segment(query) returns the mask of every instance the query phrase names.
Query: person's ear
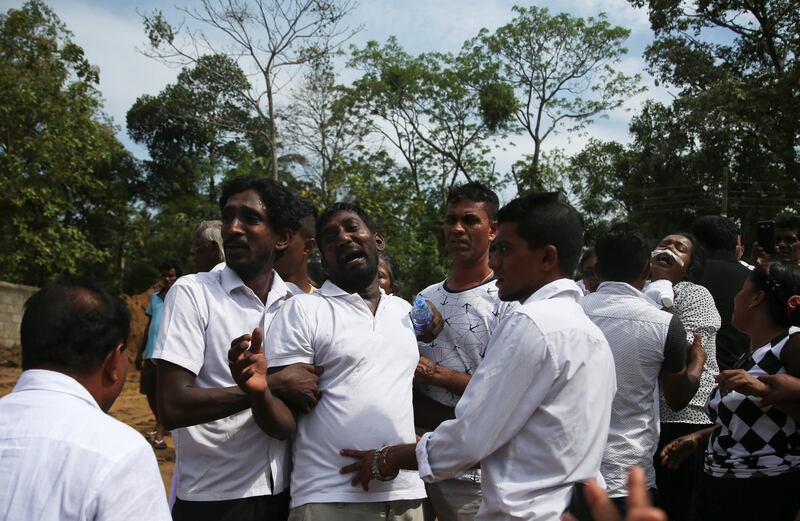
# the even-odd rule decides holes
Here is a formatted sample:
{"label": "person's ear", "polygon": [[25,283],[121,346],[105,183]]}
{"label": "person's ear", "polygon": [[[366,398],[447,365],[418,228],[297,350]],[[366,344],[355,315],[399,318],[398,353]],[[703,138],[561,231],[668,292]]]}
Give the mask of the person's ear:
{"label": "person's ear", "polygon": [[542,248],[542,261],[541,263],[542,271],[548,272],[559,269],[558,262],[558,253],[556,247],[552,245],[548,245]]}
{"label": "person's ear", "polygon": [[304,252],[306,256],[310,256],[313,251],[316,247],[316,239],[314,238],[310,238],[305,240],[304,245]]}
{"label": "person's ear", "polygon": [[285,230],[281,235],[276,243],[274,247],[276,251],[282,251],[287,249],[292,238],[294,233],[298,233],[289,230]]}
{"label": "person's ear", "polygon": [[385,241],[382,235],[381,234],[376,232],[375,234],[376,246],[378,251],[381,252],[385,250]]}
{"label": "person's ear", "polygon": [[496,220],[492,220],[491,222],[490,220],[489,231],[489,241],[491,242],[495,240],[497,235],[497,229],[498,225]]}
{"label": "person's ear", "polygon": [[751,299],[750,308],[754,308],[759,306],[766,298],[766,294],[764,290],[758,290],[754,292],[754,293]]}
{"label": "person's ear", "polygon": [[105,380],[112,384],[116,383],[127,376],[127,350],[125,344],[119,342],[114,349],[109,352],[106,356],[103,363],[103,376]]}

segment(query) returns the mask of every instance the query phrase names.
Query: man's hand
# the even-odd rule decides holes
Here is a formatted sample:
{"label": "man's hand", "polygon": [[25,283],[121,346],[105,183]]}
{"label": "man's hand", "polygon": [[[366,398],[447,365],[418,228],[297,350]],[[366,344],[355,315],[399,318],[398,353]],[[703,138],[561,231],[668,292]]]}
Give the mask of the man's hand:
{"label": "man's hand", "polygon": [[427,300],[426,301],[432,311],[433,317],[431,321],[425,329],[417,336],[417,340],[426,343],[432,342],[442,330],[444,326],[444,321],[441,314],[431,301]]}
{"label": "man's hand", "polygon": [[[645,480],[644,473],[640,467],[632,467],[629,472],[628,483],[628,512],[624,520],[616,507],[609,498],[606,491],[592,481],[587,482],[584,494],[593,518],[597,521],[667,521],[667,516],[662,510],[653,507],[649,498]],[[573,519],[568,513],[563,519]]]}
{"label": "man's hand", "polygon": [[260,328],[255,328],[252,334],[245,334],[233,340],[228,354],[229,366],[232,375],[238,386],[246,393],[250,395],[262,395],[266,392],[268,384],[267,375],[268,364],[262,348],[263,336]]}
{"label": "man's hand", "polygon": [[[362,451],[349,449],[344,449],[339,452],[343,456],[356,459],[357,461],[340,469],[340,474],[345,474],[356,473],[351,480],[351,486],[356,486],[360,483],[364,491],[368,491],[368,483],[373,479],[372,468],[372,463],[375,456],[375,450]],[[382,475],[389,475],[388,469],[380,469]]]}
{"label": "man's hand", "polygon": [[768,390],[767,384],[756,378],[746,371],[742,369],[733,369],[720,372],[715,379],[718,383],[721,394],[725,395],[732,391],[736,391],[745,395],[763,396]]}
{"label": "man's hand", "polygon": [[136,369],[141,371],[143,366],[143,352],[139,351],[136,356],[134,363],[134,365]]}
{"label": "man's hand", "polygon": [[414,382],[418,384],[435,385],[440,385],[441,378],[445,377],[447,372],[452,372],[451,370],[444,367],[421,355],[414,375]]}
{"label": "man's hand", "polygon": [[754,242],[752,248],[752,255],[755,265],[761,264],[770,263],[772,259],[772,255],[764,251],[763,247],[760,246],[758,242]]}
{"label": "man's hand", "polygon": [[787,374],[779,374],[775,375],[763,375],[758,377],[759,381],[767,386],[763,394],[762,405],[785,404],[795,402],[800,402],[800,379]]}
{"label": "man's hand", "polygon": [[307,364],[297,363],[285,367],[269,375],[269,383],[271,392],[297,411],[308,413],[314,408],[321,396],[319,389],[319,377],[323,372],[323,368]]}
{"label": "man's hand", "polygon": [[678,469],[682,463],[698,449],[699,445],[699,437],[696,433],[692,433],[678,438],[672,441],[665,446],[660,453],[661,463],[669,469],[674,470]]}

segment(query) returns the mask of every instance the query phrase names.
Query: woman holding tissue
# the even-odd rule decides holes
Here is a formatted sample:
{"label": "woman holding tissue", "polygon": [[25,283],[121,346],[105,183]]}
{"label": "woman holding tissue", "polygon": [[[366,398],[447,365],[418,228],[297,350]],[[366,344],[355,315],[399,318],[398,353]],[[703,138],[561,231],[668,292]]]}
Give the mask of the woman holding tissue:
{"label": "woman holding tissue", "polygon": [[721,373],[718,378],[719,386],[712,393],[708,403],[708,409],[714,422],[713,427],[676,439],[660,453],[664,463],[671,467],[678,464],[688,455],[705,451],[704,471],[695,503],[697,519],[730,521],[760,519],[775,521],[792,521],[800,508],[800,434],[797,420],[788,414],[783,405],[769,403],[772,382],[783,376],[800,377],[800,335],[793,326],[800,326],[800,267],[787,262],[775,262],[756,266],[735,298],[731,324],[750,338],[750,350],[737,363],[735,368]]}
{"label": "woman holding tissue", "polygon": [[[667,404],[662,395],[660,401],[661,431],[657,455],[666,444],[677,438],[706,428],[713,423],[705,411],[705,404],[715,385],[715,378],[719,372],[716,357],[716,334],[722,324],[712,296],[706,288],[697,284],[702,276],[705,266],[706,254],[699,242],[690,233],[674,233],[663,238],[652,253],[651,264],[651,284],[645,288],[645,293],[659,305],[680,318],[689,336],[687,344],[691,342],[694,332],[700,335],[706,358],[698,391],[688,406],[679,411],[673,411]],[[656,455],[655,463],[658,494],[657,503],[667,512],[669,519],[679,521],[688,519],[693,489],[702,469],[702,457],[698,455],[685,461],[675,469],[667,469]]]}

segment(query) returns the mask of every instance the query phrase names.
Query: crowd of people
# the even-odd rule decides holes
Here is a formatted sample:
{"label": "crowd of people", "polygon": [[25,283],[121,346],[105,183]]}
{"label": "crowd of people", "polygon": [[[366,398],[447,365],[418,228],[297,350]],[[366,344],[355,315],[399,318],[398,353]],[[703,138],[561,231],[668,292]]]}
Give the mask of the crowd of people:
{"label": "crowd of people", "polygon": [[0,402],[0,520],[83,519],[446,521],[543,520],[794,520],[800,511],[800,327],[800,219],[790,214],[775,217],[775,251],[756,246],[755,267],[741,262],[741,234],[732,220],[721,216],[701,216],[688,231],[675,231],[652,243],[634,223],[615,223],[587,250],[581,216],[558,193],[529,194],[500,207],[496,193],[477,182],[456,186],[448,192],[442,229],[451,268],[445,279],[419,291],[434,317],[422,325],[412,323],[410,304],[398,296],[403,284],[398,264],[388,252],[392,243],[359,205],[341,202],[319,212],[312,204],[271,180],[247,176],[225,182],[220,199],[221,220],[200,223],[191,252],[199,272],[182,276],[177,262],[162,263],[163,286],[150,298],[148,332],[135,360],[142,369],[141,383],[157,422],[150,443],[162,448],[164,431],[171,431],[177,452],[170,494],[166,498],[152,450],[140,434],[105,414],[121,391],[127,370],[128,312],[120,300],[89,278],[67,277],[40,290],[25,306],[21,332],[24,371],[13,391]]}

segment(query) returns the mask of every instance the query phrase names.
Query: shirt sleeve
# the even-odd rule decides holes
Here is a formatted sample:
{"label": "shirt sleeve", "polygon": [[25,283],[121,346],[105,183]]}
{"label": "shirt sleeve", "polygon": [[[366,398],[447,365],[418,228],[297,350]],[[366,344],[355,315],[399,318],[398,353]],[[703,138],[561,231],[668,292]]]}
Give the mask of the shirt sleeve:
{"label": "shirt sleeve", "polygon": [[148,302],[148,304],[146,308],[145,313],[148,317],[152,317],[154,311],[153,308],[153,301],[155,297],[155,294],[152,294]]}
{"label": "shirt sleeve", "polygon": [[541,331],[527,315],[513,313],[499,326],[489,345],[497,345],[498,349],[489,349],[456,408],[455,419],[446,421],[432,432],[425,434],[417,444],[416,450],[420,476],[425,481],[436,481],[450,478],[469,468],[510,441],[525,425],[548,394],[552,391],[560,372]]}
{"label": "shirt sleeve", "polygon": [[98,521],[136,521],[140,520],[167,521],[171,519],[163,482],[160,475],[154,454],[148,445],[131,451],[131,454],[109,466],[109,470],[100,481],[99,491],[97,498],[96,516],[91,519]]}
{"label": "shirt sleeve", "polygon": [[687,333],[686,338],[687,343],[692,341],[692,333],[696,332],[701,335],[703,347],[708,356],[716,357],[716,347],[712,339],[721,326],[721,320],[710,292],[704,287],[693,283],[685,283],[676,294],[673,311],[680,319]]}
{"label": "shirt sleeve", "polygon": [[204,306],[200,306],[195,291],[199,291],[180,280],[168,292],[165,300],[162,320],[152,358],[162,360],[173,363],[198,375],[204,363],[206,314],[207,310]]}
{"label": "shirt sleeve", "polygon": [[268,362],[270,367],[280,367],[298,363],[314,363],[314,350],[312,346],[312,332],[307,320],[308,308],[312,298],[320,297],[298,295],[288,300],[274,317],[265,336],[264,347]]}
{"label": "shirt sleeve", "polygon": [[664,349],[664,358],[661,367],[661,371],[667,373],[676,373],[681,371],[685,368],[686,362],[687,343],[686,342],[687,336],[686,331],[681,321],[678,316],[673,315],[670,321],[666,338]]}

